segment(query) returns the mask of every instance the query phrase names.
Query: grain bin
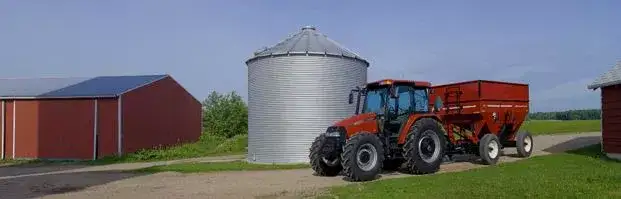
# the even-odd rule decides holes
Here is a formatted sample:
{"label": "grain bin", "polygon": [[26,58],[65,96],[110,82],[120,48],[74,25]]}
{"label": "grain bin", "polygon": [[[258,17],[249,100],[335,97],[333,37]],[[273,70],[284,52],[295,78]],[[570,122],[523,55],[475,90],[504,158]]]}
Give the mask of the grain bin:
{"label": "grain bin", "polygon": [[248,161],[256,163],[308,163],[309,146],[317,135],[324,132],[329,125],[354,113],[355,105],[348,104],[348,97],[349,91],[357,86],[363,86],[367,81],[367,68],[370,64],[355,53],[345,48],[310,26],[306,26],[290,37],[271,47],[262,49],[254,53],[254,56],[246,61],[248,69],[248,104],[249,108],[248,123]]}

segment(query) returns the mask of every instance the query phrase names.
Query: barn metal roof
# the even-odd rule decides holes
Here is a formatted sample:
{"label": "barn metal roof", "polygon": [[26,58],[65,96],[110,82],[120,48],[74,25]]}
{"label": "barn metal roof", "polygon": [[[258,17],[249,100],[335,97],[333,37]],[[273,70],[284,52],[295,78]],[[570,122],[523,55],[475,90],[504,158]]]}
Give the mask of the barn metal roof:
{"label": "barn metal roof", "polygon": [[621,84],[621,61],[618,61],[614,67],[596,79],[592,84],[588,85],[588,89],[595,89],[608,86],[619,84]]}
{"label": "barn metal roof", "polygon": [[24,98],[28,99],[53,98],[88,98],[111,97],[115,97],[129,91],[143,86],[164,78],[169,75],[140,75],[138,76],[102,76],[89,78],[81,77],[49,78],[14,78],[0,79],[0,99],[20,99]]}
{"label": "barn metal roof", "polygon": [[271,47],[261,49],[255,52],[252,58],[248,59],[246,63],[250,62],[252,60],[263,57],[267,57],[281,55],[293,55],[297,54],[306,55],[327,55],[348,57],[360,60],[364,62],[368,65],[368,62],[356,53],[348,49],[337,42],[329,38],[324,34],[320,33],[314,26],[305,26],[298,32]]}

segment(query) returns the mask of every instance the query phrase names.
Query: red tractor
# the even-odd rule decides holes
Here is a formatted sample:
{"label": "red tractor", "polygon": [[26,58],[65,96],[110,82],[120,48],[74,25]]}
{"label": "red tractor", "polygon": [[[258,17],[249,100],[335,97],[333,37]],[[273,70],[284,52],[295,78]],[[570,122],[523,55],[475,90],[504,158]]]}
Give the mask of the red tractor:
{"label": "red tractor", "polygon": [[518,131],[528,113],[529,89],[527,84],[480,80],[433,86],[428,82],[387,79],[367,84],[364,88],[353,89],[349,95],[349,103],[354,104],[354,94],[357,94],[355,115],[339,121],[327,128],[326,132],[319,135],[312,144],[309,157],[313,170],[320,176],[335,176],[342,172],[353,181],[365,181],[372,180],[383,170],[392,170],[404,166],[410,173],[417,174],[437,173],[445,156],[451,157],[455,154],[475,154],[480,156],[484,163],[492,165],[496,164],[504,147],[516,147],[520,157],[529,157],[533,148],[533,141],[530,133]]}

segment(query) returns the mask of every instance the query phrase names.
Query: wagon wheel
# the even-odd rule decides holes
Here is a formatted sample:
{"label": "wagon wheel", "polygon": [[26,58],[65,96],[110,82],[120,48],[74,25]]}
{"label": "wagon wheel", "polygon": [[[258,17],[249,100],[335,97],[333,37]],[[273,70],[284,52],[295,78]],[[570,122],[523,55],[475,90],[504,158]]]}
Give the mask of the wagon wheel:
{"label": "wagon wheel", "polygon": [[499,139],[496,135],[492,134],[485,134],[479,142],[479,154],[485,164],[490,165],[495,165],[498,161],[501,155],[501,145]]}
{"label": "wagon wheel", "polygon": [[516,137],[516,146],[517,152],[519,157],[528,157],[531,155],[533,148],[533,140],[531,134],[527,132],[519,132]]}

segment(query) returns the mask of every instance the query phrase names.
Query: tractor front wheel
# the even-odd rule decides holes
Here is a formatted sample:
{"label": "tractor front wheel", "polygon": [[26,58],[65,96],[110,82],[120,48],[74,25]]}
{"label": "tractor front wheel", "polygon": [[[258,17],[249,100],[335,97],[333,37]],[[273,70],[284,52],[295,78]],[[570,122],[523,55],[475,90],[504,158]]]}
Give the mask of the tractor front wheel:
{"label": "tractor front wheel", "polygon": [[407,169],[414,174],[425,174],[434,173],[438,171],[443,160],[446,144],[445,135],[445,131],[441,124],[436,120],[432,118],[422,118],[415,122],[407,136],[406,142],[404,146],[404,151]]}
{"label": "tractor front wheel", "polygon": [[347,142],[342,156],[343,173],[353,181],[367,181],[375,179],[381,171],[385,157],[384,156],[384,149],[381,141],[376,135],[369,133],[358,133],[350,138]]}
{"label": "tractor front wheel", "polygon": [[501,145],[499,139],[496,135],[492,134],[485,134],[481,139],[479,142],[479,154],[484,164],[491,165],[495,165],[498,161],[501,155]]}
{"label": "tractor front wheel", "polygon": [[322,176],[336,176],[341,172],[342,168],[340,161],[339,156],[330,155],[337,149],[333,147],[332,143],[328,143],[328,140],[325,134],[321,134],[315,139],[311,146],[309,155],[311,167],[315,171],[317,175]]}

